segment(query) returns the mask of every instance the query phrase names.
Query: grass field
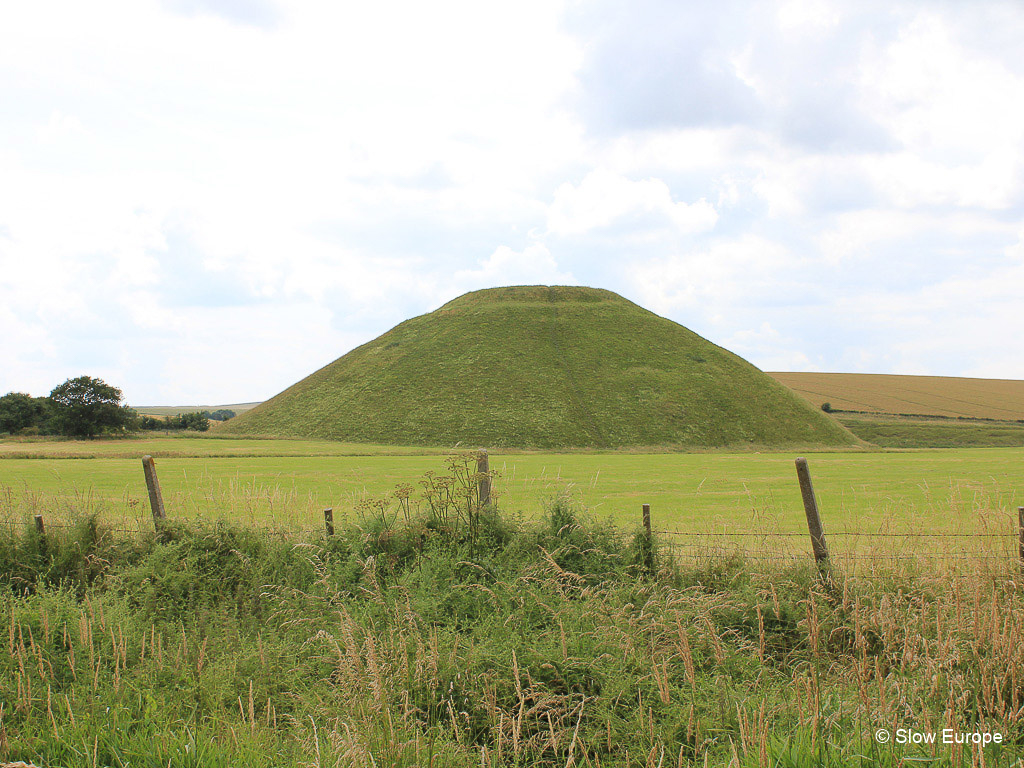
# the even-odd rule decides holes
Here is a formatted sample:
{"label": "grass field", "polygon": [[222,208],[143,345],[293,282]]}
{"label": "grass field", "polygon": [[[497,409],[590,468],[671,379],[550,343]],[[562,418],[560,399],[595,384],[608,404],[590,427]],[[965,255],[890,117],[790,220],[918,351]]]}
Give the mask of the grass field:
{"label": "grass field", "polygon": [[[628,538],[560,501],[529,524],[496,515],[478,502],[475,477],[464,471],[448,503],[435,491],[433,512],[340,526],[334,536],[261,531],[245,525],[169,522],[158,537],[126,535],[80,519],[73,529],[0,531],[0,764],[19,760],[48,768],[201,768],[305,766],[419,768],[661,768],[665,766],[776,768],[1014,767],[1024,753],[1024,592],[1014,558],[979,558],[960,571],[937,570],[917,560],[881,561],[855,571],[836,563],[822,574],[808,563],[770,562],[713,552],[681,564],[640,535]],[[908,745],[883,741],[898,728],[959,734],[959,741]],[[988,734],[988,746],[964,740]]]}
{"label": "grass field", "polygon": [[837,418],[845,427],[863,440],[876,446],[886,448],[951,448],[974,447],[1024,447],[1024,424],[1016,422],[1006,422],[971,420],[961,417],[954,419],[938,419],[927,417],[906,417],[881,414],[838,414]]}
{"label": "grass field", "polygon": [[828,401],[834,409],[891,414],[910,414],[993,419],[1014,421],[1024,418],[1024,381],[1013,380],[870,374],[790,372],[771,372],[771,376],[795,391],[817,407]]}
{"label": "grass field", "polygon": [[231,410],[238,414],[248,411],[261,403],[258,402],[251,402],[222,405],[169,406],[135,406],[134,408],[139,414],[157,417],[172,416],[199,411],[205,411],[214,412],[222,409]]}
{"label": "grass field", "polygon": [[198,436],[194,433],[179,432],[165,435],[124,439],[68,440],[49,438],[21,438],[0,440],[0,460],[18,458],[88,459],[109,458],[134,459],[148,454],[157,457],[209,458],[228,457],[284,457],[403,455],[444,455],[448,450],[441,447],[402,447],[318,440],[278,440],[254,438],[220,437],[214,432]]}
{"label": "grass field", "polygon": [[[430,505],[382,518],[363,499],[451,468],[445,454],[312,442],[177,437],[88,443],[21,441],[0,446],[0,522],[0,575],[0,761],[23,761],[48,768],[281,766],[507,768],[653,768],[683,766],[858,768],[1014,766],[1024,754],[1024,593],[1017,563],[1015,511],[1022,499],[1024,448],[808,453],[834,560],[825,574],[811,566],[792,454],[491,453],[501,515],[479,505],[474,475],[435,485]],[[673,537],[620,536],[638,527],[640,503],[651,503],[658,529],[757,532],[734,548],[708,542],[681,558]],[[898,727],[999,735],[1002,744],[882,745],[875,734]],[[139,456],[155,454],[171,521],[155,536]],[[944,533],[930,557],[889,557],[922,531]],[[861,548],[856,532],[893,534],[864,560]],[[335,507],[336,535],[324,535],[321,510]],[[30,523],[32,513],[45,516],[45,536]],[[794,541],[801,559],[784,556]]]}
{"label": "grass field", "polygon": [[[73,443],[0,444],[0,514],[9,519],[41,512],[55,520],[65,511],[92,505],[109,518],[148,528],[148,502],[139,458],[146,453],[156,456],[164,498],[171,515],[186,518],[225,518],[259,525],[276,524],[299,528],[320,526],[322,508],[333,507],[339,520],[349,514],[361,497],[388,497],[398,483],[416,486],[426,472],[444,472],[444,453],[406,453],[383,447],[352,446],[318,442],[195,438]],[[669,531],[726,532],[799,532],[805,530],[792,454],[491,453],[499,504],[507,513],[536,517],[546,499],[565,492],[595,514],[628,526],[638,522],[641,503],[652,504],[656,528]],[[807,454],[827,529],[835,532],[936,531],[968,533],[985,526],[1011,531],[1017,506],[1024,503],[1024,449],[961,449],[896,452],[842,452]]]}

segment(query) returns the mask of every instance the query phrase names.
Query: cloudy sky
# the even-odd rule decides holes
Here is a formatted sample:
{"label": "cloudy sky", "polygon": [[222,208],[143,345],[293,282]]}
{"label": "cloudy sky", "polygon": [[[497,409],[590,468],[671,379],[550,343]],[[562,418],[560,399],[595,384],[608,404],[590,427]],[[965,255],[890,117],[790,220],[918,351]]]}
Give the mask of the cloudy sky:
{"label": "cloudy sky", "polygon": [[7,3],[0,13],[0,390],[45,394],[66,378],[88,373],[121,387],[132,404],[215,404],[265,399],[353,347],[468,290],[508,284],[581,284],[611,289],[770,370],[813,370],[1024,378],[1024,7],[1020,3],[859,1],[724,2],[544,0],[341,3],[306,0],[101,0],[90,2]]}

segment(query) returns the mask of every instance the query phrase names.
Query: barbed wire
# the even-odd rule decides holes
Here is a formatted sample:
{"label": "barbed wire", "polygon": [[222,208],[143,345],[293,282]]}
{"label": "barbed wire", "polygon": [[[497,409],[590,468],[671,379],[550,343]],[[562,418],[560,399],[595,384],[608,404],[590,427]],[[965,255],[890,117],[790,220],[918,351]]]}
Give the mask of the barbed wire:
{"label": "barbed wire", "polygon": [[[888,538],[1002,538],[1017,536],[1015,532],[995,533],[911,532],[872,532],[850,531],[826,531],[826,539],[840,536]],[[809,536],[808,532],[780,532],[776,531],[724,532],[691,531],[669,530],[656,530],[652,529],[652,533],[658,535],[697,537],[790,537],[805,538]]]}
{"label": "barbed wire", "polygon": [[[789,531],[697,531],[654,529],[650,533],[663,539],[658,544],[679,560],[699,561],[720,558],[737,558],[749,562],[771,564],[796,564],[812,559],[812,553],[795,548],[793,543],[770,552],[769,542],[783,540],[789,543],[809,536],[807,532]],[[1014,547],[1007,547],[1002,551],[975,552],[959,551],[947,545],[920,549],[921,541],[935,540],[944,542],[1000,539],[1017,544],[1018,533],[1013,531],[999,532],[986,531],[970,533],[953,532],[833,531],[826,534],[827,538],[843,537],[847,539],[898,540],[906,546],[864,552],[835,550],[830,553],[830,561],[841,563],[870,563],[928,561],[940,558],[945,562],[992,562],[1005,563],[1017,558],[1019,551]],[[311,527],[280,524],[255,527],[268,536],[321,538],[329,536],[324,526]],[[116,533],[136,536],[146,533],[155,533],[155,526],[147,519],[140,519],[136,526],[97,524],[101,533]],[[35,530],[34,514],[20,521],[10,518],[0,520],[0,526],[12,532],[19,530],[30,533]],[[44,532],[73,530],[81,527],[82,523],[70,523],[60,520],[47,521],[43,519]],[[635,531],[618,530],[615,534],[625,538],[637,535]],[[186,523],[195,521],[187,518],[179,521]],[[755,546],[759,542],[766,546],[759,548]]]}
{"label": "barbed wire", "polygon": [[[902,532],[841,530],[837,531],[826,531],[826,538],[845,537],[917,539],[922,538],[951,538],[955,539],[978,538],[1015,538],[1019,535],[1016,531],[996,532],[930,532],[914,531]],[[674,536],[692,538],[808,538],[808,532],[794,531],[699,531],[652,529],[651,534],[661,536]],[[277,524],[257,527],[266,531],[297,533],[315,533],[324,531],[324,526],[310,527]],[[31,513],[25,520],[1,519],[0,526],[11,528],[25,528],[33,525],[35,515]],[[100,521],[99,525],[106,531],[135,532],[153,525],[148,521],[140,521],[137,528],[128,528],[109,525]],[[81,524],[70,524],[65,522],[48,520],[43,516],[44,528],[71,529]],[[200,518],[179,518],[178,522],[188,523],[204,519]],[[629,537],[634,532],[621,530],[618,534]]]}

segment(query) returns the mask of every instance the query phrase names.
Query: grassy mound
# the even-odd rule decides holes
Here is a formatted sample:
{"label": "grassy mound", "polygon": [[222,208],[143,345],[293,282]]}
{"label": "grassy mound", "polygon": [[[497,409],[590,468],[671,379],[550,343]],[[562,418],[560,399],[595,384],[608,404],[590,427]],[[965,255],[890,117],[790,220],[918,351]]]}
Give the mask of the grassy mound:
{"label": "grassy mound", "polygon": [[330,364],[270,400],[226,423],[217,433],[334,439],[356,442],[415,445],[473,445],[540,448],[648,446],[847,445],[857,442],[843,427],[750,364],[683,327],[650,312],[609,291],[588,288],[535,286],[490,289],[467,294],[430,313],[407,321]]}

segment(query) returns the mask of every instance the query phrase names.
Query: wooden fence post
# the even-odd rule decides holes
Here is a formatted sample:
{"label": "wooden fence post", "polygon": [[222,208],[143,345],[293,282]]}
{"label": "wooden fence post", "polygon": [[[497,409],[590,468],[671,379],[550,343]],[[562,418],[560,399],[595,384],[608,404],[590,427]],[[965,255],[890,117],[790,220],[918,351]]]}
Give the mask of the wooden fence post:
{"label": "wooden fence post", "polygon": [[795,460],[798,478],[800,485],[803,502],[815,560],[820,565],[827,561],[829,556],[824,532],[813,488],[806,459],[801,457]]}
{"label": "wooden fence post", "polygon": [[478,496],[481,507],[489,506],[491,499],[491,477],[489,471],[489,459],[487,450],[479,450],[477,460],[478,486]]}
{"label": "wooden fence post", "polygon": [[34,517],[35,527],[39,540],[40,553],[45,559],[49,558],[47,541],[45,535],[45,529],[42,514],[36,514]]}
{"label": "wooden fence post", "polygon": [[642,504],[642,519],[644,531],[640,554],[642,566],[649,572],[653,571],[655,563],[650,510],[650,504]]}
{"label": "wooden fence post", "polygon": [[334,535],[333,508],[326,508],[323,513],[325,522],[326,533],[329,537]]}
{"label": "wooden fence post", "polygon": [[155,467],[153,456],[147,455],[142,458],[142,462],[154,521],[154,526],[159,537],[161,531],[161,525],[166,517],[165,510]]}
{"label": "wooden fence post", "polygon": [[1018,507],[1019,529],[1019,555],[1021,562],[1021,569],[1024,573],[1024,507]]}

